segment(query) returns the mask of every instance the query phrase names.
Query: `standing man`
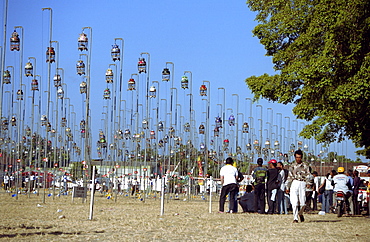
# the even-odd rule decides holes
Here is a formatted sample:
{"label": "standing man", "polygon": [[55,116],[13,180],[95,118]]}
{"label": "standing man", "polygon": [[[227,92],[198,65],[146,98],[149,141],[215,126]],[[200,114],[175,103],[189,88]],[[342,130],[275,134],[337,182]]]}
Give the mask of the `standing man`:
{"label": "standing man", "polygon": [[318,194],[319,188],[321,184],[320,183],[320,179],[319,179],[317,171],[315,171],[311,174],[314,176],[314,189],[312,197],[313,205],[313,211],[317,211],[318,210],[317,207]]}
{"label": "standing man", "polygon": [[[304,218],[303,213],[305,208],[306,196],[306,180],[310,175],[310,167],[306,164],[302,162],[303,151],[297,150],[294,154],[295,160],[292,164],[289,169],[287,189],[286,192],[290,194],[290,201],[292,205],[293,215],[294,218],[293,223],[298,223],[298,215],[301,222],[304,222]],[[300,210],[297,209],[300,204]]]}
{"label": "standing man", "polygon": [[282,180],[279,188],[277,192],[277,202],[278,214],[288,214],[288,199],[285,197],[286,185],[288,174],[288,170],[283,168],[285,167],[284,166],[282,162],[280,160],[277,164],[277,167],[279,171],[280,176]]}
{"label": "standing man", "polygon": [[[224,213],[224,206],[227,194],[229,194],[230,199],[235,199],[235,194],[237,190],[237,186],[238,172],[237,168],[233,166],[233,159],[230,157],[228,157],[225,162],[225,166],[222,167],[220,171],[221,183],[222,187],[220,196],[219,205],[219,213]],[[235,203],[231,200],[230,203],[230,213],[234,213],[234,207]]]}
{"label": "standing man", "polygon": [[257,161],[257,165],[258,165],[254,170],[252,174],[254,181],[254,197],[255,195],[254,203],[254,207],[256,214],[260,209],[260,213],[263,214],[265,213],[265,181],[267,174],[267,169],[261,165],[263,164],[263,158],[258,158]]}
{"label": "standing man", "polygon": [[268,163],[269,164],[269,168],[267,174],[267,190],[268,210],[268,214],[275,214],[276,212],[277,191],[280,186],[281,182],[281,178],[279,174],[279,172],[277,168],[277,162],[275,159],[271,159]]}

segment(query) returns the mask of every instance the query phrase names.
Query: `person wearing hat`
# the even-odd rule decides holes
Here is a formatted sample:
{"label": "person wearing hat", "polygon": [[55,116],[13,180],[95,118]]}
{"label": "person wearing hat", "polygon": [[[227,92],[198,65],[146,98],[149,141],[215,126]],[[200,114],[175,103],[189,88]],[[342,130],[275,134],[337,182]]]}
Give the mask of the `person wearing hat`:
{"label": "person wearing hat", "polygon": [[254,197],[255,195],[254,202],[254,207],[256,214],[259,210],[261,214],[265,214],[265,181],[267,174],[267,169],[261,165],[263,164],[263,158],[258,158],[257,160],[257,164],[258,166],[253,170],[252,175],[252,176],[254,180],[253,184],[254,188]]}
{"label": "person wearing hat", "polygon": [[[293,219],[294,217],[293,223],[298,223],[298,216],[301,222],[305,221],[303,213],[305,208],[306,198],[306,179],[311,175],[310,168],[307,164],[302,161],[303,152],[301,150],[297,150],[294,154],[295,160],[290,167],[288,176],[287,181],[287,188],[286,193],[290,193],[290,201],[292,206],[293,214]],[[297,208],[300,206],[300,209]]]}
{"label": "person wearing hat", "polygon": [[347,175],[344,174],[345,169],[343,168],[345,167],[338,167],[337,172],[338,170],[338,174],[334,176],[332,181],[331,184],[333,187],[334,194],[335,192],[342,191],[345,195],[345,201],[347,210],[347,214],[350,210],[349,198],[350,198],[352,194],[351,192],[352,186],[350,180]]}
{"label": "person wearing hat", "polygon": [[272,159],[268,162],[269,168],[267,172],[267,192],[268,210],[268,214],[272,214],[276,213],[277,190],[279,187],[282,180],[281,176],[279,175],[279,171],[277,168],[277,161],[274,159]]}

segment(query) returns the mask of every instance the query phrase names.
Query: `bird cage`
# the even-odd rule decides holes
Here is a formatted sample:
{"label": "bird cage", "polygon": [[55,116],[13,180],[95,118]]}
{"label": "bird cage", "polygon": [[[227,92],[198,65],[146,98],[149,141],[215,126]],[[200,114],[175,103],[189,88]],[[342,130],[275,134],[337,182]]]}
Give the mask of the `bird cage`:
{"label": "bird cage", "polygon": [[51,129],[50,134],[51,132],[51,137],[55,137],[56,133],[56,130],[55,129]]}
{"label": "bird cage", "polygon": [[253,145],[254,143],[254,149],[259,150],[259,140],[255,139],[257,140],[254,140]]}
{"label": "bird cage", "polygon": [[61,86],[61,82],[62,80],[60,75],[59,74],[55,74],[54,79],[53,77],[54,82],[54,86],[57,87]]}
{"label": "bird cage", "polygon": [[43,126],[47,125],[48,121],[47,117],[45,116],[47,115],[42,115],[41,118],[41,122],[42,126]]}
{"label": "bird cage", "polygon": [[190,132],[190,125],[188,122],[184,124],[184,131],[186,132]]}
{"label": "bird cage", "polygon": [[86,50],[87,52],[88,48],[87,49],[88,42],[88,38],[86,34],[85,33],[81,33],[78,38],[78,50],[82,51]]}
{"label": "bird cage", "polygon": [[170,70],[168,68],[164,68],[162,72],[162,81],[164,81],[168,82],[170,79]]}
{"label": "bird cage", "polygon": [[20,88],[17,92],[17,100],[23,100],[23,92]]}
{"label": "bird cage", "polygon": [[205,132],[205,128],[203,124],[202,123],[199,127],[199,134],[204,134]]}
{"label": "bird cage", "polygon": [[49,132],[51,131],[51,123],[49,122],[47,122],[46,127],[46,131]]}
{"label": "bird cage", "polygon": [[31,62],[27,62],[25,66],[25,75],[26,77],[31,76],[33,76],[33,66]]}
{"label": "bird cage", "polygon": [[234,126],[235,124],[235,116],[232,114],[231,114],[228,120],[229,126]]}
{"label": "bird cage", "polygon": [[25,130],[26,136],[29,137],[31,136],[31,130],[29,126],[27,126]]}
{"label": "bird cage", "polygon": [[188,85],[189,81],[187,76],[182,76],[181,83],[181,88],[186,89],[188,89]]}
{"label": "bird cage", "polygon": [[175,129],[171,126],[169,128],[169,133],[171,137],[174,137],[175,133]]}
{"label": "bird cage", "polygon": [[85,65],[83,61],[84,60],[78,60],[76,66],[78,76],[79,75],[85,75]]}
{"label": "bird cage", "polygon": [[104,90],[103,99],[111,99],[110,96],[111,93],[109,88],[107,88]]}
{"label": "bird cage", "polygon": [[3,130],[8,130],[8,124],[9,126],[8,118],[7,120],[6,118],[2,120],[2,124]]}
{"label": "bird cage", "polygon": [[38,84],[38,83],[37,79],[33,79],[31,83],[31,90],[34,91],[39,91]]}
{"label": "bird cage", "polygon": [[250,151],[252,147],[250,143],[247,143],[246,145],[246,149]]}
{"label": "bird cage", "polygon": [[112,45],[111,54],[112,59],[115,63],[116,60],[120,61],[120,49],[118,45],[117,44],[113,44],[115,45]]}
{"label": "bird cage", "polygon": [[11,82],[11,75],[9,70],[5,70],[3,74],[3,84],[10,84]]}
{"label": "bird cage", "polygon": [[66,127],[67,123],[67,119],[64,117],[62,117],[61,122],[61,127]]}
{"label": "bird cage", "polygon": [[136,90],[135,87],[135,80],[132,78],[130,78],[128,82],[128,89],[126,90],[133,91],[131,90]]}
{"label": "bird cage", "polygon": [[275,141],[274,143],[274,147],[275,149],[279,149],[280,143],[279,145],[279,141]]}
{"label": "bird cage", "polygon": [[138,63],[138,70],[139,74],[143,72],[146,73],[146,63],[145,58],[141,57],[140,56]]}
{"label": "bird cage", "polygon": [[243,126],[242,127],[242,132],[244,133],[248,133],[249,131],[249,126],[247,122],[244,122]]}
{"label": "bird cage", "polygon": [[301,150],[302,150],[303,141],[302,143],[302,141],[298,141],[298,149]]}
{"label": "bird cage", "polygon": [[124,135],[126,140],[131,138],[131,134],[129,129],[126,129]]}
{"label": "bird cage", "polygon": [[12,116],[11,120],[11,124],[12,126],[16,126],[16,121],[17,121],[15,117],[16,116]]}
{"label": "bird cage", "polygon": [[219,127],[215,127],[214,131],[214,135],[215,137],[219,137],[219,132],[220,134]]}
{"label": "bird cage", "polygon": [[151,86],[149,90],[149,97],[151,98],[155,98],[156,96],[156,90],[155,86]]}
{"label": "bird cage", "polygon": [[107,83],[113,83],[113,73],[112,69],[108,68],[105,75],[106,77],[106,79],[105,79]]}
{"label": "bird cage", "polygon": [[219,116],[215,118],[215,126],[218,128],[222,128],[222,120]]}
{"label": "bird cage", "polygon": [[55,52],[54,47],[47,47],[46,56],[46,62],[51,62],[49,63],[55,62]]}
{"label": "bird cage", "polygon": [[161,120],[158,124],[158,131],[163,131],[164,130],[164,126]]}
{"label": "bird cage", "polygon": [[84,81],[82,81],[80,85],[80,93],[82,94],[83,93],[87,93],[87,83]]}
{"label": "bird cage", "polygon": [[200,150],[203,151],[205,150],[205,145],[202,141],[200,144]]}
{"label": "bird cage", "polygon": [[120,139],[119,140],[123,139],[123,131],[120,129],[119,128],[116,132],[116,138]]}
{"label": "bird cage", "polygon": [[84,119],[82,120],[81,120],[80,124],[80,128],[81,130],[85,130],[86,122]]}
{"label": "bird cage", "polygon": [[159,147],[163,147],[164,146],[164,142],[161,138],[161,140],[159,140],[158,145]]}
{"label": "bird cage", "polygon": [[229,140],[227,139],[226,138],[223,142],[223,146],[226,147],[230,146],[229,145]]}
{"label": "bird cage", "polygon": [[200,88],[200,96],[207,96],[207,89],[206,85],[201,85]]}
{"label": "bird cage", "polygon": [[265,148],[268,149],[270,148],[270,142],[271,141],[267,140],[265,142]]}
{"label": "bird cage", "polygon": [[63,99],[64,97],[64,91],[62,87],[59,87],[57,91],[57,95],[58,99]]}
{"label": "bird cage", "polygon": [[148,122],[145,118],[142,122],[142,128],[144,129],[148,129]]}
{"label": "bird cage", "polygon": [[155,139],[155,132],[156,131],[152,130],[150,132],[150,139]]}
{"label": "bird cage", "polygon": [[12,51],[16,50],[14,51],[19,51],[20,49],[20,41],[19,34],[15,31],[17,30],[14,30],[10,38],[10,50]]}
{"label": "bird cage", "polygon": [[163,139],[164,143],[167,143],[169,139],[169,136],[167,135],[165,135]]}

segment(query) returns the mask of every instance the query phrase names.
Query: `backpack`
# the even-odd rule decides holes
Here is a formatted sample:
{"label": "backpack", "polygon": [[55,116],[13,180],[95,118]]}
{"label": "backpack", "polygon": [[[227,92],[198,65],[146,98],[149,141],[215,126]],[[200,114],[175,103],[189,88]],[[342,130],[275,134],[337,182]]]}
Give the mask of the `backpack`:
{"label": "backpack", "polygon": [[258,169],[260,170],[256,170],[254,174],[255,174],[255,179],[254,183],[257,184],[264,184],[265,182],[265,181],[267,174],[267,170],[263,169]]}

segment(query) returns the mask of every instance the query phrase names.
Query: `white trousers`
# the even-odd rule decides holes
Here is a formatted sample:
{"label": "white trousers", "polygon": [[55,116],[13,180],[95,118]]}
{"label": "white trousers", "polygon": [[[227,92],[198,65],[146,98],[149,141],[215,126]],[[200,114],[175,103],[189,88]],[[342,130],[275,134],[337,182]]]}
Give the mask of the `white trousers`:
{"label": "white trousers", "polygon": [[290,190],[290,201],[292,205],[294,220],[298,220],[299,210],[298,212],[298,207],[300,204],[301,208],[301,212],[302,214],[305,205],[306,199],[306,193],[305,195],[306,189],[306,182],[303,181],[293,180]]}

